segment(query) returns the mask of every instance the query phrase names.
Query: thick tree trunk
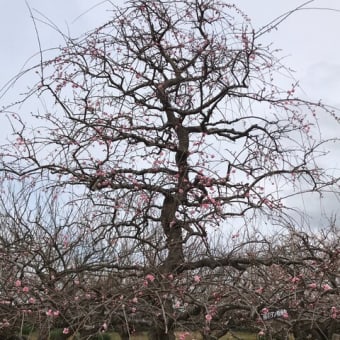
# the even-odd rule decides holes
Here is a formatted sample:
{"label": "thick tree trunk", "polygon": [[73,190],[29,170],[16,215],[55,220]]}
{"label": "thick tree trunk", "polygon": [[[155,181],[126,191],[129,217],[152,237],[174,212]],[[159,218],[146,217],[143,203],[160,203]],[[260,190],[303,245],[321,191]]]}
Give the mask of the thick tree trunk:
{"label": "thick tree trunk", "polygon": [[163,230],[167,240],[168,255],[163,266],[163,273],[170,273],[174,272],[176,267],[183,261],[182,236],[182,232],[181,228],[176,221],[176,212],[178,205],[178,201],[171,195],[164,198],[163,205],[161,216],[161,221]]}
{"label": "thick tree trunk", "polygon": [[[186,200],[187,187],[189,183],[188,176],[189,137],[189,133],[187,128],[183,126],[181,118],[175,116],[174,112],[169,109],[166,111],[168,123],[176,132],[178,141],[175,157],[176,165],[178,169],[178,179],[176,192],[169,192],[164,198],[161,214],[161,223],[164,234],[166,238],[166,244],[168,252],[167,256],[160,270],[160,274],[165,274],[164,277],[170,273],[175,274],[177,269],[184,262],[183,241],[183,221],[177,218],[176,213],[178,209]],[[174,311],[171,301],[165,301],[163,307],[165,314],[165,318],[162,326],[156,327],[149,332],[149,340],[175,340],[172,316]],[[166,92],[166,83],[164,86],[159,88],[158,97],[166,108],[171,107],[168,96]],[[168,283],[164,282],[165,286]]]}

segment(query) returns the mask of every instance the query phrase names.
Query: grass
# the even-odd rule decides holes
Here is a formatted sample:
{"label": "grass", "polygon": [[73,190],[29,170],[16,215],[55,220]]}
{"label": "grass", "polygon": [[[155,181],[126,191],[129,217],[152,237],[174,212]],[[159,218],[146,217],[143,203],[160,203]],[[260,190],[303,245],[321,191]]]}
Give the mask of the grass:
{"label": "grass", "polygon": [[[234,339],[240,338],[243,340],[255,340],[257,339],[257,335],[256,333],[244,332],[231,332],[221,338],[219,339],[222,340],[236,340]],[[234,334],[238,337],[236,338],[232,335]]]}

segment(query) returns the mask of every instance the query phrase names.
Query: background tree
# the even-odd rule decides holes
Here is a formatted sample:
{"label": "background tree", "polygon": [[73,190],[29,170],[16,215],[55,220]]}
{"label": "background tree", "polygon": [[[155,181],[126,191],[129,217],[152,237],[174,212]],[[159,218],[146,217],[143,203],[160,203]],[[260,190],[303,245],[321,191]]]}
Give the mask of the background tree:
{"label": "background tree", "polygon": [[[303,244],[306,234],[297,234],[297,248],[285,250],[284,231],[277,235],[278,246],[261,224],[283,228],[289,226],[289,200],[292,196],[333,189],[337,182],[317,162],[325,142],[318,137],[316,111],[328,111],[327,107],[296,98],[296,82],[283,89],[276,85],[276,73],[288,72],[270,46],[261,45],[261,36],[273,27],[256,32],[251,26],[249,18],[236,7],[216,0],[202,1],[137,1],[132,1],[124,8],[114,8],[110,21],[77,39],[65,38],[65,44],[49,58],[50,51],[41,51],[41,62],[34,69],[39,79],[20,104],[38,100],[43,105],[28,118],[17,111],[11,115],[15,138],[2,148],[1,168],[3,184],[12,183],[17,202],[23,199],[22,211],[14,204],[12,212],[4,203],[4,217],[12,216],[6,230],[21,230],[18,235],[10,233],[13,247],[24,242],[25,256],[20,270],[11,269],[12,282],[33,277],[37,298],[42,299],[36,312],[46,318],[46,330],[55,315],[67,329],[97,332],[104,326],[118,328],[128,336],[134,329],[151,328],[153,338],[174,339],[174,329],[201,329],[207,338],[223,334],[230,328],[229,319],[255,320],[267,305],[276,306],[282,302],[280,282],[264,300],[255,305],[254,280],[269,286],[268,277],[275,276],[275,264],[281,276],[295,277],[295,266],[307,267],[304,259],[296,260],[296,249],[303,245],[301,252],[319,254],[311,243]],[[337,280],[326,275],[321,284],[332,284],[338,296]],[[6,233],[3,244],[4,250],[10,251]],[[338,253],[333,251],[334,261],[338,261]]]}

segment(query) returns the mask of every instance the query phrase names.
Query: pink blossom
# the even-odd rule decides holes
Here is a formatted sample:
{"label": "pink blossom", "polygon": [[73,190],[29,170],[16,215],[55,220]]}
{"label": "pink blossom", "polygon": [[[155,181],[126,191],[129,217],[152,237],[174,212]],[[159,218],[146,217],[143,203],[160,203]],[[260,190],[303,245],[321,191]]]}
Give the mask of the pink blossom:
{"label": "pink blossom", "polygon": [[31,297],[30,297],[28,301],[30,304],[34,304],[35,302],[35,298]]}
{"label": "pink blossom", "polygon": [[133,303],[138,303],[138,298],[136,297],[135,296],[132,300]]}
{"label": "pink blossom", "polygon": [[47,317],[48,316],[58,317],[60,314],[61,313],[57,310],[58,311],[54,311],[50,309],[46,312]]}
{"label": "pink blossom", "polygon": [[293,277],[291,280],[292,283],[294,284],[299,282],[300,280],[301,279],[297,277]]}
{"label": "pink blossom", "polygon": [[154,275],[150,274],[147,274],[146,276],[146,280],[151,281],[149,282],[153,282],[155,279]]}
{"label": "pink blossom", "polygon": [[331,317],[332,319],[336,319],[337,317],[337,312],[338,312],[336,308],[337,307],[332,306],[334,307],[331,307]]}
{"label": "pink blossom", "polygon": [[106,322],[105,321],[102,325],[102,330],[105,331],[108,329],[108,326]]}
{"label": "pink blossom", "polygon": [[264,288],[263,287],[259,287],[259,288],[255,290],[255,293],[260,294],[262,294],[264,290]]}
{"label": "pink blossom", "polygon": [[328,284],[324,284],[322,287],[324,291],[328,291],[332,289],[330,285]]}
{"label": "pink blossom", "polygon": [[311,285],[310,283],[308,287],[311,289],[316,289],[317,288],[317,284],[315,283],[311,283]]}
{"label": "pink blossom", "polygon": [[268,308],[263,308],[261,312],[263,313],[261,314],[266,314],[270,311],[269,310]]}
{"label": "pink blossom", "polygon": [[69,328],[64,328],[63,330],[63,334],[69,334],[70,331]]}
{"label": "pink blossom", "polygon": [[286,312],[281,316],[285,319],[288,319],[289,318],[289,314]]}
{"label": "pink blossom", "polygon": [[199,275],[195,275],[194,277],[194,281],[197,283],[199,283],[201,281],[201,277]]}
{"label": "pink blossom", "polygon": [[207,203],[201,203],[201,208],[203,209],[205,209],[209,208],[209,204]]}
{"label": "pink blossom", "polygon": [[212,315],[209,313],[205,315],[205,318],[208,323],[212,320]]}
{"label": "pink blossom", "polygon": [[21,285],[21,280],[16,280],[15,283],[15,287],[20,287]]}
{"label": "pink blossom", "polygon": [[265,334],[266,333],[262,330],[258,332],[259,337],[260,336],[264,336]]}
{"label": "pink blossom", "polygon": [[26,287],[23,287],[22,291],[26,293],[29,292],[29,287],[25,286]]}
{"label": "pink blossom", "polygon": [[47,316],[53,316],[53,312],[50,308],[46,313]]}

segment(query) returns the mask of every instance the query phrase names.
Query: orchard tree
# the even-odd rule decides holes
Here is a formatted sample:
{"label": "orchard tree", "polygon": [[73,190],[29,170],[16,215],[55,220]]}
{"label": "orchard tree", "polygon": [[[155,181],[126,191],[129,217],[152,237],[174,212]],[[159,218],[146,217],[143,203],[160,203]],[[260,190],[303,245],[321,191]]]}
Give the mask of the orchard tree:
{"label": "orchard tree", "polygon": [[[26,238],[18,238],[13,244],[46,236],[50,243],[40,245],[40,253],[26,266],[31,274],[22,269],[20,276],[40,278],[44,288],[36,295],[44,302],[36,311],[51,318],[54,309],[43,310],[67,290],[58,308],[66,325],[75,330],[85,319],[91,324],[98,323],[104,309],[106,314],[100,324],[121,329],[128,337],[132,329],[150,328],[154,339],[174,339],[174,329],[201,329],[207,338],[229,330],[228,311],[234,310],[254,320],[265,304],[254,310],[245,292],[233,288],[234,282],[244,283],[254,277],[247,269],[259,268],[259,278],[266,280],[267,270],[275,264],[285,266],[294,265],[295,251],[287,251],[284,256],[272,247],[270,238],[261,225],[284,227],[288,224],[292,196],[334,189],[338,179],[331,177],[318,163],[325,141],[320,139],[317,127],[317,115],[320,110],[334,116],[323,104],[307,102],[296,97],[296,81],[279,86],[277,75],[290,72],[281,62],[279,53],[260,41],[275,25],[255,32],[248,17],[236,6],[215,0],[144,1],[133,0],[123,8],[113,8],[110,20],[77,39],[65,37],[65,44],[56,50],[40,51],[41,63],[33,68],[38,80],[17,106],[7,107],[4,111],[10,112],[14,135],[9,144],[2,146],[1,168],[3,185],[11,185],[14,192],[27,200],[23,210],[3,206],[12,222],[26,232]],[[88,302],[70,304],[78,289],[73,282],[81,285]],[[33,101],[43,104],[28,116],[25,105]],[[45,203],[49,208],[47,221],[43,212]],[[98,313],[90,312],[91,304],[98,307]],[[228,295],[221,305],[215,301]],[[13,270],[12,283],[19,279]],[[51,280],[59,284],[46,287]],[[278,297],[269,295],[267,302]]]}
{"label": "orchard tree", "polygon": [[[324,227],[322,232],[307,232],[288,227],[287,235],[278,234],[274,237],[239,237],[224,244],[228,249],[229,265],[220,254],[220,266],[212,270],[203,267],[191,274],[190,272],[178,275],[168,274],[166,286],[153,275],[134,264],[134,249],[129,247],[108,247],[105,228],[97,228],[98,224],[85,219],[85,211],[60,210],[60,206],[45,204],[41,206],[36,201],[37,213],[30,215],[30,220],[17,218],[26,210],[26,196],[21,200],[2,202],[2,210],[6,212],[0,235],[1,269],[0,332],[3,339],[14,333],[21,334],[30,329],[39,329],[39,339],[48,339],[49,334],[59,333],[58,339],[66,339],[71,333],[79,333],[82,340],[99,332],[110,330],[118,331],[123,339],[128,339],[135,330],[151,330],[158,321],[154,319],[163,308],[155,298],[164,299],[171,297],[173,313],[180,339],[185,339],[194,330],[202,330],[202,318],[211,332],[206,338],[217,338],[228,331],[246,327],[265,335],[267,339],[288,339],[289,333],[294,332],[295,339],[330,339],[334,332],[339,332],[339,259],[339,231],[334,224]],[[193,255],[199,256],[196,249],[191,249]],[[118,267],[116,261],[117,255],[121,259]]]}

